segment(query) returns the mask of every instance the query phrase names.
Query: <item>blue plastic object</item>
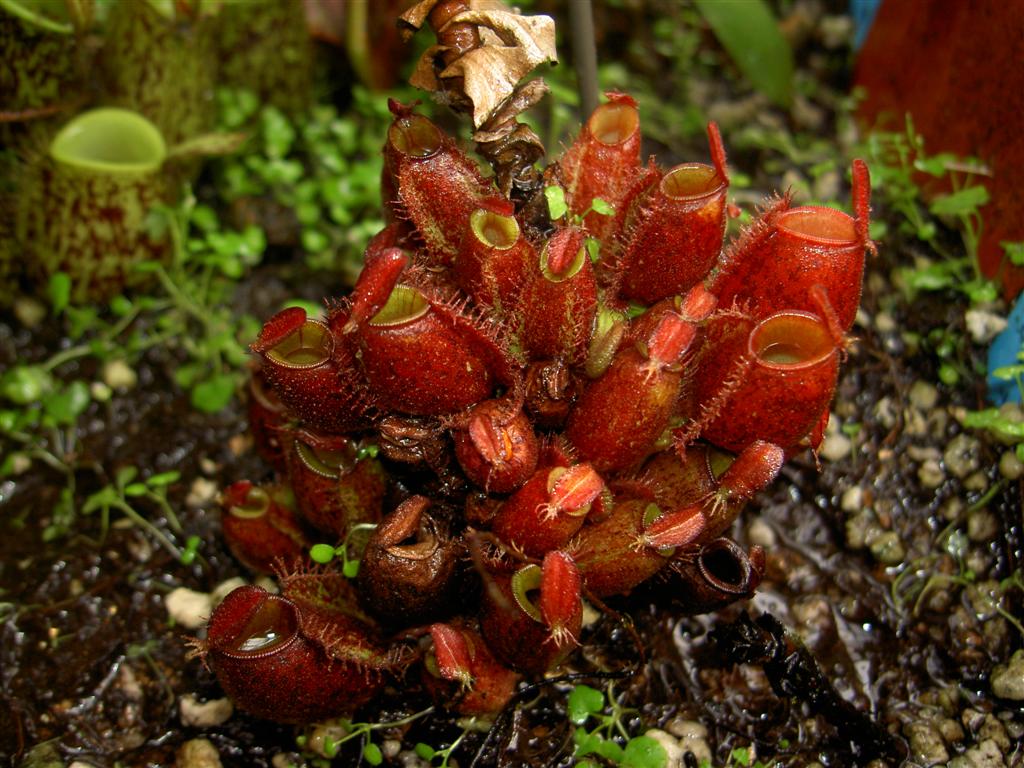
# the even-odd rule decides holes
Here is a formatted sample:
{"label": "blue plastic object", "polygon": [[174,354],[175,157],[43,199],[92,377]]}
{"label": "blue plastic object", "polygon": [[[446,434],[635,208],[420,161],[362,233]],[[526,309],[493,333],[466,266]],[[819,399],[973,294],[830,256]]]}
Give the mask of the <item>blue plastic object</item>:
{"label": "blue plastic object", "polygon": [[988,368],[987,379],[989,401],[997,406],[1007,403],[1021,403],[1021,392],[1014,380],[1000,380],[993,375],[995,370],[1004,366],[1016,365],[1021,362],[1019,358],[1024,340],[1024,301],[1018,300],[1008,317],[1008,326],[993,340],[989,349],[987,363]]}
{"label": "blue plastic object", "polygon": [[849,9],[855,25],[855,49],[859,50],[863,44],[869,31],[882,0],[850,0]]}

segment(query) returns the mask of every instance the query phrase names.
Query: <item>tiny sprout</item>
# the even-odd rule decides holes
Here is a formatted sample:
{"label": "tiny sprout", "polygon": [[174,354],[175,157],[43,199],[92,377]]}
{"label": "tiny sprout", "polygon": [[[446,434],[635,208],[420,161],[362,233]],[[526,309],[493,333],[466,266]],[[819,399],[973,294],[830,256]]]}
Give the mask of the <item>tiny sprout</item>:
{"label": "tiny sprout", "polygon": [[310,549],[310,557],[313,561],[321,564],[325,564],[331,562],[335,556],[337,550],[332,546],[327,544],[319,543],[314,545]]}
{"label": "tiny sprout", "polygon": [[565,216],[568,210],[564,191],[561,187],[552,185],[545,188],[544,192],[548,207],[549,216],[553,220],[560,219]]}
{"label": "tiny sprout", "polygon": [[200,536],[192,535],[186,541],[185,547],[182,551],[180,558],[180,562],[184,565],[190,565],[194,562],[201,544]]}

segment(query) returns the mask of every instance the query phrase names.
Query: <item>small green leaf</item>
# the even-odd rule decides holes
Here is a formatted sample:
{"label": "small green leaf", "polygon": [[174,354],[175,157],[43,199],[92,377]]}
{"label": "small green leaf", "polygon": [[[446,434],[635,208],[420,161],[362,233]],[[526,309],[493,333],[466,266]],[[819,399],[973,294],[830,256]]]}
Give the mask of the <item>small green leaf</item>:
{"label": "small green leaf", "polygon": [[345,560],[343,567],[343,573],[346,578],[352,579],[357,578],[361,561],[357,559],[353,559],[351,560]]}
{"label": "small green leaf", "polygon": [[50,277],[47,288],[47,294],[53,309],[54,314],[60,314],[67,307],[70,300],[71,286],[71,278],[66,272],[57,272]]}
{"label": "small green leaf", "polygon": [[53,389],[53,380],[50,374],[40,366],[23,366],[13,367],[0,377],[0,396],[18,405],[25,405],[37,402]]}
{"label": "small green leaf", "polygon": [[325,564],[331,562],[335,555],[335,548],[329,544],[320,543],[313,545],[310,549],[310,557],[313,561],[321,564]]}
{"label": "small green leaf", "polygon": [[623,748],[617,743],[611,740],[602,740],[595,751],[602,757],[612,762],[617,764],[622,761],[624,754]]}
{"label": "small green leaf", "polygon": [[986,187],[978,185],[973,185],[950,194],[937,196],[928,208],[932,214],[939,216],[944,215],[958,216],[972,214],[989,202],[989,194]]}
{"label": "small green leaf", "polygon": [[955,386],[959,381],[960,375],[956,368],[949,364],[942,364],[938,372],[938,376],[941,382],[949,386]]}
{"label": "small green leaf", "polygon": [[599,734],[587,732],[584,728],[578,727],[574,732],[575,756],[580,757],[598,752],[604,740]]}
{"label": "small green leaf", "polygon": [[113,504],[119,501],[119,496],[115,488],[111,486],[107,486],[88,496],[83,504],[82,509],[83,514],[89,514],[99,509],[108,508]]}
{"label": "small green leaf", "polygon": [[144,483],[133,483],[126,486],[123,491],[125,496],[130,497],[138,497],[146,494],[147,488]]}
{"label": "small green leaf", "polygon": [[549,215],[552,220],[560,219],[566,215],[568,209],[566,203],[564,190],[556,185],[545,187],[544,192],[548,207]]}
{"label": "small green leaf", "polygon": [[44,412],[58,424],[68,426],[74,425],[78,417],[89,405],[91,398],[88,385],[84,381],[74,380],[64,390],[48,397],[44,403]]}
{"label": "small green leaf", "polygon": [[381,765],[383,761],[383,756],[379,747],[372,742],[369,742],[364,746],[362,754],[367,763],[373,766]]}
{"label": "small green leaf", "polygon": [[115,475],[115,482],[118,488],[123,488],[137,476],[139,470],[134,466],[125,466],[118,470]]}
{"label": "small green leaf", "polygon": [[415,753],[422,759],[430,761],[437,753],[435,749],[427,743],[419,742],[414,747]]}
{"label": "small green leaf", "polygon": [[301,234],[301,240],[304,250],[310,253],[319,253],[327,249],[330,241],[327,235],[320,231],[315,229],[304,229]]}
{"label": "small green leaf", "polygon": [[740,747],[732,750],[729,757],[730,761],[742,766],[749,766],[751,758],[749,749],[746,747]]}
{"label": "small green leaf", "polygon": [[665,768],[668,761],[667,752],[661,744],[653,738],[648,736],[641,736],[631,739],[626,745],[621,764],[624,768]]}
{"label": "small green leaf", "polygon": [[570,692],[567,703],[569,720],[574,724],[581,725],[593,714],[600,712],[605,707],[605,698],[602,692],[584,684],[579,684]]}
{"label": "small green leaf", "polygon": [[173,470],[162,473],[154,474],[146,480],[146,484],[151,488],[163,487],[172,484],[180,479],[180,472]]}
{"label": "small green leaf", "polygon": [[595,198],[592,200],[591,207],[592,211],[600,215],[609,216],[615,213],[614,207],[606,201],[600,198]]}
{"label": "small green leaf", "polygon": [[592,264],[596,264],[600,259],[600,255],[601,243],[596,238],[588,237],[585,241],[585,246],[590,260]]}
{"label": "small green leaf", "polygon": [[208,413],[218,412],[228,405],[234,395],[235,387],[235,381],[233,376],[226,374],[215,374],[205,381],[199,383],[192,389],[190,399],[191,403],[197,410]]}

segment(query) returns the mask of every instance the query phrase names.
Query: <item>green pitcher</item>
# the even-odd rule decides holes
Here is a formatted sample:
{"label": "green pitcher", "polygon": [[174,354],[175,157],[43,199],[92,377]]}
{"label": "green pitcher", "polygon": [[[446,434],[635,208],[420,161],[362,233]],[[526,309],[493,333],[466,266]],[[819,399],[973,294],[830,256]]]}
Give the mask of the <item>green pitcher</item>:
{"label": "green pitcher", "polygon": [[[189,139],[212,129],[215,118],[214,88],[216,81],[215,15],[207,15],[206,6],[215,9],[214,4],[186,3],[176,4],[159,0],[120,0],[111,7],[101,57],[105,96],[104,103],[138,111],[156,125],[171,145]],[[192,9],[188,16],[176,8]]]}
{"label": "green pitcher", "polygon": [[31,167],[32,183],[19,216],[19,238],[23,252],[31,260],[25,271],[45,278],[62,271],[71,277],[73,302],[103,301],[148,277],[133,267],[141,261],[163,261],[170,253],[169,239],[153,233],[149,214],[155,205],[172,202],[174,174],[164,171],[167,148],[163,137],[154,124],[136,112],[112,108],[100,108],[83,113],[66,124],[50,142],[48,154]]}
{"label": "green pitcher", "polygon": [[219,12],[218,46],[220,54],[220,83],[227,86],[246,89],[255,93],[262,103],[274,106],[290,114],[300,113],[309,107],[312,97],[313,69],[313,42],[308,34],[302,0],[225,0]]}
{"label": "green pitcher", "polygon": [[50,114],[62,108],[81,82],[79,37],[92,21],[92,0],[0,0],[0,110],[5,121],[27,119]]}

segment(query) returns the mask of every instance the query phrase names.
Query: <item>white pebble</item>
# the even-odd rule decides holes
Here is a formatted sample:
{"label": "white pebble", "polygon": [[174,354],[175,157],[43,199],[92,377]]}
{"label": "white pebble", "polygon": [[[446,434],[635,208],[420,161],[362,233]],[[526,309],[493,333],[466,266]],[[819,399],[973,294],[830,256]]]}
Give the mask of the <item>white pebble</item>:
{"label": "white pebble", "polygon": [[840,502],[841,509],[845,512],[850,513],[859,511],[863,505],[863,489],[859,486],[853,486],[848,489],[842,494]]}
{"label": "white pebble", "polygon": [[910,389],[908,395],[910,401],[915,407],[925,411],[931,410],[937,403],[939,394],[937,388],[929,382],[922,380],[916,380]]}
{"label": "white pebble", "polygon": [[845,434],[837,432],[827,436],[822,443],[819,453],[821,457],[831,462],[839,461],[847,457],[852,452],[852,441]]}
{"label": "white pebble", "polygon": [[203,626],[212,611],[213,604],[210,595],[185,588],[179,587],[165,596],[164,601],[169,615],[175,623],[191,630],[196,630]]}
{"label": "white pebble", "polygon": [[176,762],[176,768],[220,768],[222,764],[216,747],[208,739],[193,739],[184,743],[178,750]]}
{"label": "white pebble", "polygon": [[986,344],[1005,329],[1008,323],[1006,318],[992,312],[980,309],[970,309],[965,312],[965,323],[968,331],[974,341],[980,344]]}
{"label": "white pebble", "polygon": [[103,365],[101,373],[102,381],[109,387],[114,390],[128,390],[134,388],[138,379],[136,371],[127,364],[124,360],[118,359],[114,359],[109,361]]}
{"label": "white pebble", "polygon": [[185,694],[179,701],[179,710],[182,723],[187,726],[199,728],[204,728],[221,725],[233,715],[233,705],[229,698],[213,699],[202,703],[192,694]]}
{"label": "white pebble", "polygon": [[215,481],[202,477],[197,477],[193,482],[184,502],[191,508],[203,507],[213,501],[217,495],[218,485]]}

